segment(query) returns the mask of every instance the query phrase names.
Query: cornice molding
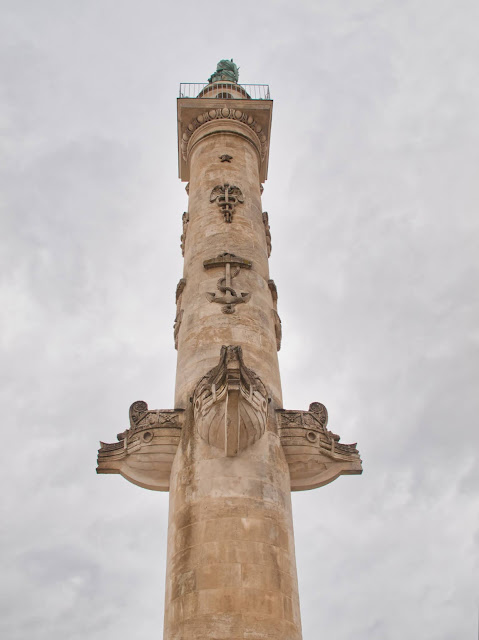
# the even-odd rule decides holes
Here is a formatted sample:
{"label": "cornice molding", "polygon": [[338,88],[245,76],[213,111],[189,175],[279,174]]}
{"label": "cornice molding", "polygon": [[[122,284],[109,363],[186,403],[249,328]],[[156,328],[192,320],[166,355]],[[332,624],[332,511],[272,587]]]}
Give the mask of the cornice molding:
{"label": "cornice molding", "polygon": [[263,129],[250,114],[239,109],[223,107],[212,109],[203,113],[192,119],[182,135],[181,146],[181,153],[184,161],[187,161],[188,151],[188,144],[193,133],[203,125],[216,120],[231,120],[249,127],[256,135],[259,141],[259,147],[262,162],[266,158],[268,147],[268,141]]}

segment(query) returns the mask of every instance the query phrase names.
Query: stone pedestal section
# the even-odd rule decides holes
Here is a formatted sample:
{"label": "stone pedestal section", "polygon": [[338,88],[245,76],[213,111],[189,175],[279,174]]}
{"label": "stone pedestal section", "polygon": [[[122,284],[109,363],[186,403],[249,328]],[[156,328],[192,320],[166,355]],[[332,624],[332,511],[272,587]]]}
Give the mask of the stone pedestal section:
{"label": "stone pedestal section", "polygon": [[190,410],[190,417],[174,462],[171,477],[164,640],[270,638],[300,640],[301,632],[292,522],[288,468],[279,439],[270,424],[262,438],[241,454],[233,457],[225,456],[223,451],[206,443],[196,431]]}
{"label": "stone pedestal section", "polygon": [[174,410],[151,411],[143,401],[134,402],[130,410],[130,428],[118,435],[118,443],[101,444],[98,459],[98,473],[118,473],[142,487],[170,492],[164,640],[250,639],[301,640],[301,629],[291,506],[291,491],[319,487],[344,474],[361,473],[361,462],[355,445],[340,445],[338,436],[327,430],[327,411],[322,403],[312,403],[307,411],[284,411],[277,352],[281,344],[281,324],[277,309],[278,292],[267,267],[272,242],[267,212],[262,212],[261,191],[267,172],[272,106],[271,100],[252,100],[240,84],[222,81],[209,83],[196,98],[178,99],[179,178],[188,183],[189,207],[183,215],[182,251],[184,256],[184,273],[177,286],[174,340],[178,355]]}

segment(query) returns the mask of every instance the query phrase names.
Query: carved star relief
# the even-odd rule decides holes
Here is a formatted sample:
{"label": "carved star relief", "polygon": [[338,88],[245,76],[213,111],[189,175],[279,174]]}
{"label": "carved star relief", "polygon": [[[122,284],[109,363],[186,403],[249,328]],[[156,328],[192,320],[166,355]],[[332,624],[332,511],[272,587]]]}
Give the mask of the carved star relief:
{"label": "carved star relief", "polygon": [[221,161],[222,162],[226,162],[230,163],[233,158],[233,157],[227,154],[224,154],[220,156],[219,157]]}

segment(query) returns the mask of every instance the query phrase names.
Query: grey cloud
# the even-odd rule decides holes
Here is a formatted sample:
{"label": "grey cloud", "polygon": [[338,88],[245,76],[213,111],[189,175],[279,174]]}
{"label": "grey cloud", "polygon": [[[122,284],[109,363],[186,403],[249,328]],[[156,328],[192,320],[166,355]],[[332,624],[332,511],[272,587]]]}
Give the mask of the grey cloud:
{"label": "grey cloud", "polygon": [[235,41],[217,13],[195,3],[165,8],[150,0],[134,4],[106,1],[29,3],[3,2],[2,99],[3,146],[0,276],[3,428],[2,500],[6,517],[0,533],[5,556],[0,631],[8,639],[150,637],[162,628],[168,496],[142,491],[119,478],[94,476],[97,440],[112,441],[127,425],[129,403],[142,397],[153,407],[172,407],[175,361],[172,333],[175,287],[183,269],[178,239],[187,196],[177,178],[175,97],[178,83],[205,80],[221,56],[235,57],[242,82],[269,82],[275,99],[269,176],[262,199],[272,227],[271,275],[277,283],[284,338],[280,358],[286,408],[305,408],[315,399],[328,405],[331,427],[345,442],[357,440],[366,470],[361,478],[342,478],[321,490],[293,495],[304,640],[318,637],[447,640],[477,634],[477,364],[477,170],[476,5],[469,1],[428,4],[379,2],[244,3],[226,18],[234,23]]}

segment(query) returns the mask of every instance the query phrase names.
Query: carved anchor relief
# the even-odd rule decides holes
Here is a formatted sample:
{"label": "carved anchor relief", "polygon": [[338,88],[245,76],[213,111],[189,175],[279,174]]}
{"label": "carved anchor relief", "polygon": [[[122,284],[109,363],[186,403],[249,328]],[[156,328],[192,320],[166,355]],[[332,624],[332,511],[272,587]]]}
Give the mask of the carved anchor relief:
{"label": "carved anchor relief", "polygon": [[244,197],[240,188],[236,186],[226,183],[223,185],[218,185],[214,187],[210,195],[210,202],[216,201],[224,216],[225,222],[231,223],[234,210],[237,203],[244,203]]}
{"label": "carved anchor relief", "polygon": [[[235,313],[235,304],[245,303],[249,301],[252,293],[242,292],[238,295],[236,290],[232,288],[232,281],[240,272],[241,268],[251,269],[252,264],[249,260],[241,258],[226,252],[214,258],[204,261],[204,268],[207,269],[218,267],[225,266],[225,276],[219,279],[217,283],[217,289],[224,295],[219,295],[215,293],[207,292],[206,296],[209,301],[221,304],[223,305],[222,312],[228,314]],[[231,265],[235,266],[231,270]]]}

